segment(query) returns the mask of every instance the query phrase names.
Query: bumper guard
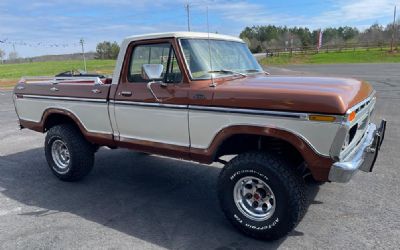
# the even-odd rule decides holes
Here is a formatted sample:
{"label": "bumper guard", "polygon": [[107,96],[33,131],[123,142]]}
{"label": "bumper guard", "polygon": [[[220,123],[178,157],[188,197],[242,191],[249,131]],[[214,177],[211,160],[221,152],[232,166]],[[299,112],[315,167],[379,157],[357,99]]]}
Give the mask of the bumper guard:
{"label": "bumper guard", "polygon": [[329,180],[333,182],[337,182],[344,183],[349,181],[355,173],[359,170],[366,172],[372,172],[377,156],[383,141],[386,129],[386,121],[382,120],[378,129],[375,124],[371,123],[369,125],[365,136],[366,138],[361,142],[362,144],[357,150],[345,158],[343,161],[335,162],[332,166],[329,173]]}

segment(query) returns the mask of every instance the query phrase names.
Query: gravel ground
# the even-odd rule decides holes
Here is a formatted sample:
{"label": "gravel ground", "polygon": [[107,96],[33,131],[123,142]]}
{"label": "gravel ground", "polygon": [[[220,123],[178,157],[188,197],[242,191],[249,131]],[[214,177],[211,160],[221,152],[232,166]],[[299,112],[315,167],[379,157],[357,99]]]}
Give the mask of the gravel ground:
{"label": "gravel ground", "polygon": [[215,184],[220,168],[218,164],[211,166],[136,153],[125,150],[113,150],[101,149],[96,156],[95,169],[85,180],[77,183],[67,183],[59,181],[48,170],[42,147],[45,136],[28,130],[18,130],[10,92],[0,90],[0,249],[74,249],[78,248],[91,249],[121,248],[138,249],[276,249],[300,248],[369,249],[373,248],[396,249],[400,244],[400,198],[398,144],[400,137],[400,64],[359,64],[353,65],[332,65],[292,66],[284,68],[267,68],[272,74],[312,75],[317,74],[354,77],[370,81],[377,90],[376,122],[384,116],[388,121],[387,135],[373,173],[358,173],[348,184],[327,183],[322,185],[308,184],[309,209],[303,220],[288,237],[271,243],[254,240],[238,233],[224,217],[218,206]]}

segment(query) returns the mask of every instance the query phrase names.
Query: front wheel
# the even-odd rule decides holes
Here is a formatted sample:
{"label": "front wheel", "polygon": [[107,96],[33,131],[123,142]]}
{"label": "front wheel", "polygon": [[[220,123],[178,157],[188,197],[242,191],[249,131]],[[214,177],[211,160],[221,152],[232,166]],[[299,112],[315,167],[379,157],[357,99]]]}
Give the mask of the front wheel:
{"label": "front wheel", "polygon": [[95,147],[85,140],[85,139],[77,128],[69,124],[62,125],[58,125],[51,128],[48,132],[45,139],[45,153],[48,164],[54,175],[55,175],[60,179],[64,181],[76,181],[81,179],[89,173],[93,167],[94,163],[94,157]]}
{"label": "front wheel", "polygon": [[235,227],[244,233],[254,238],[268,240],[274,240],[284,236],[294,228],[301,218],[304,213],[305,207],[304,182],[286,162],[276,155],[267,153],[254,152],[239,155],[228,163],[221,172],[218,182],[218,193],[221,206],[225,214]]}

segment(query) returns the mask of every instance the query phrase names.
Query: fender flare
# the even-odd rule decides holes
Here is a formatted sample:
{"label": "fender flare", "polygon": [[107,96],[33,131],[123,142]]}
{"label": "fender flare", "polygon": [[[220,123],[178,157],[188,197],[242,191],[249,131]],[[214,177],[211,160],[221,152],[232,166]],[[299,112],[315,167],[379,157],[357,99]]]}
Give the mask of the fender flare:
{"label": "fender flare", "polygon": [[314,178],[318,180],[327,180],[328,174],[333,161],[330,157],[320,155],[303,139],[291,132],[278,128],[265,127],[250,125],[233,125],[224,128],[217,133],[207,149],[199,149],[191,148],[192,156],[202,162],[209,163],[213,162],[218,149],[223,143],[227,139],[235,135],[245,134],[252,135],[266,136],[280,139],[290,144],[300,153],[307,164]]}

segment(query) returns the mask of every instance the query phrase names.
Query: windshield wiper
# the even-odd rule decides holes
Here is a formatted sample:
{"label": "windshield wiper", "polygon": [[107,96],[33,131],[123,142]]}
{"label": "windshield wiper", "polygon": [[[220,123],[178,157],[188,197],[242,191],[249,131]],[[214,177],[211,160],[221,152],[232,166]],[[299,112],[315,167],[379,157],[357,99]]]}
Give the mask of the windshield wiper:
{"label": "windshield wiper", "polygon": [[247,77],[247,74],[246,74],[239,72],[231,70],[225,69],[219,69],[221,70],[216,70],[208,71],[208,73],[223,73],[232,74],[239,75],[245,77]]}
{"label": "windshield wiper", "polygon": [[256,69],[246,69],[245,71],[249,73],[258,72],[262,72],[260,70]]}
{"label": "windshield wiper", "polygon": [[251,73],[257,72],[262,73],[266,73],[264,74],[270,75],[270,73],[262,70],[254,69],[249,69],[245,70],[246,72]]}

